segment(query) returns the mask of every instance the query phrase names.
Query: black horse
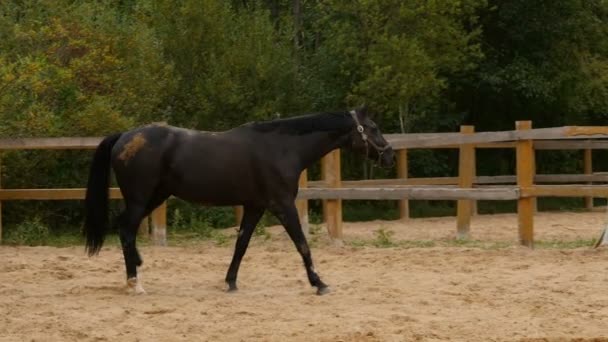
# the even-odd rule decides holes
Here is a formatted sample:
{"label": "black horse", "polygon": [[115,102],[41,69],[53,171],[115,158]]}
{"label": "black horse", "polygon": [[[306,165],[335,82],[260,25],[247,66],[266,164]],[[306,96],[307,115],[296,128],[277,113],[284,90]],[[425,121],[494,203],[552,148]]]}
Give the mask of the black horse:
{"label": "black horse", "polygon": [[318,295],[328,292],[328,288],[314,270],[311,254],[300,224],[295,202],[301,172],[329,152],[337,148],[352,148],[363,152],[382,166],[391,166],[394,161],[394,152],[364,108],[354,111],[314,114],[284,119],[248,123],[224,132],[204,132],[156,124],[152,124],[106,137],[97,148],[92,162],[85,201],[86,211],[85,231],[88,256],[98,254],[103,244],[108,224],[108,195],[110,179],[110,167],[112,167],[125,201],[125,209],[116,219],[126,267],[127,284],[137,292],[145,292],[137,278],[137,267],[143,263],[136,246],[136,234],[141,221],[170,196],[205,205],[226,206],[242,205],[244,210],[233,258],[226,276],[229,291],[235,291],[238,270],[255,227],[265,211],[269,210],[281,222],[302,257],[310,284],[316,287]]}

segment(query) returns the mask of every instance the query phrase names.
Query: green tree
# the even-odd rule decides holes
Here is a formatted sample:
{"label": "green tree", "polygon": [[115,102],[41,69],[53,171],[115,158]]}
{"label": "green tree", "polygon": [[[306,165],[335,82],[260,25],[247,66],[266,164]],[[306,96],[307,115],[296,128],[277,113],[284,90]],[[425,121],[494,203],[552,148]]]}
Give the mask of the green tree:
{"label": "green tree", "polygon": [[97,135],[127,128],[137,122],[146,121],[159,116],[164,94],[172,87],[171,70],[164,62],[161,51],[151,31],[145,25],[136,23],[121,23],[113,9],[94,3],[76,4],[66,1],[62,6],[54,1],[28,1],[25,5],[0,4],[0,23],[3,39],[0,43],[0,119],[5,123],[0,129],[0,136],[44,136]]}
{"label": "green tree", "polygon": [[320,91],[331,97],[328,102],[334,105],[347,102],[353,104],[365,102],[378,111],[385,114],[385,125],[407,131],[419,126],[421,122],[429,122],[428,118],[445,119],[432,114],[439,109],[439,96],[449,85],[451,75],[468,71],[475,66],[481,55],[477,38],[480,32],[477,22],[477,10],[485,5],[485,1],[478,0],[460,1],[370,1],[328,1],[319,3],[320,16],[314,28],[322,41],[312,59],[313,71],[319,75],[324,75]]}
{"label": "green tree", "polygon": [[268,11],[257,7],[244,11],[237,11],[228,2],[188,0],[161,0],[149,2],[147,8],[151,18],[150,25],[154,27],[162,40],[166,57],[175,66],[178,82],[178,89],[170,102],[172,107],[171,118],[175,123],[206,130],[225,129],[252,119],[271,118],[277,113],[289,113],[305,106],[306,99],[299,90],[298,72],[292,59],[290,37],[275,29]]}
{"label": "green tree", "polygon": [[[164,97],[173,88],[172,69],[164,60],[160,44],[147,24],[134,20],[124,21],[116,10],[105,2],[24,0],[0,3],[0,123],[0,137],[67,136],[97,136],[130,128],[139,123],[162,117]],[[3,186],[16,188],[57,187],[80,187],[85,184],[90,157],[86,152],[20,151],[3,153]],[[65,226],[67,220],[74,219],[82,211],[73,203],[63,202],[59,204],[9,202],[6,219],[8,223],[36,215],[57,227]]]}
{"label": "green tree", "polygon": [[533,119],[536,126],[554,126],[567,124],[604,123],[608,104],[608,2],[599,0],[583,1],[575,0],[543,1],[509,0],[505,1],[491,1],[491,6],[482,12],[480,21],[483,25],[482,48],[486,57],[476,70],[464,77],[452,91],[456,95],[459,108],[467,114],[467,121],[478,124],[482,129],[511,129],[514,121],[520,119]]}

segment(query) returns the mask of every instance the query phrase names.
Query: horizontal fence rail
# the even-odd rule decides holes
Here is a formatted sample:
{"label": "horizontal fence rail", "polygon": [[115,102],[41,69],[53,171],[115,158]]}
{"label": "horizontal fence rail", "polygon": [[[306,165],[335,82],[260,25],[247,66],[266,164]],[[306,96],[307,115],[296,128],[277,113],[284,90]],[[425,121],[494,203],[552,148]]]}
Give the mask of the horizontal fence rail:
{"label": "horizontal fence rail", "polygon": [[455,147],[466,144],[475,144],[482,148],[485,143],[493,144],[503,142],[510,142],[526,140],[542,140],[585,139],[604,139],[608,138],[608,126],[564,126],[566,127],[547,128],[493,132],[484,132],[468,134],[454,133],[432,133],[410,134],[388,134],[385,136],[387,140],[394,148],[398,149],[405,148],[409,149],[418,148],[434,148],[450,146],[451,145]]}
{"label": "horizontal fence rail", "polygon": [[378,188],[321,188],[301,189],[298,198],[307,199],[377,200],[399,200],[403,199],[422,200],[456,200],[460,199],[483,200],[515,200],[519,198],[519,190],[514,187],[509,188],[477,189],[450,188],[440,187],[429,187],[416,186],[412,187]]}
{"label": "horizontal fence rail", "polygon": [[[301,176],[297,204],[303,226],[308,227],[308,200],[316,199],[323,200],[323,217],[331,237],[337,241],[342,240],[342,200],[399,200],[400,219],[409,218],[409,200],[458,200],[457,221],[457,237],[467,238],[471,219],[478,200],[518,200],[519,230],[521,244],[533,246],[533,215],[537,197],[584,197],[587,208],[592,209],[592,197],[608,197],[608,173],[592,172],[592,149],[608,149],[608,126],[582,127],[578,126],[532,129],[529,121],[516,122],[516,130],[496,132],[475,132],[473,126],[461,126],[461,132],[435,133],[391,134],[384,135],[397,152],[397,179],[341,180],[340,150],[332,151],[321,160],[322,180],[309,180],[306,171]],[[432,149],[436,148],[459,149],[459,175],[455,177],[428,177],[408,178],[408,149]],[[27,150],[94,150],[103,138],[97,137],[56,138],[22,138],[0,139],[0,158],[2,151]],[[535,150],[584,150],[584,174],[535,174]],[[516,149],[517,163],[515,175],[475,176],[476,163],[474,150],[488,148]],[[83,188],[53,189],[2,189],[0,171],[0,235],[2,231],[2,201],[23,200],[83,200],[87,191]],[[150,215],[153,238],[156,244],[162,245],[166,244],[166,203]],[[119,188],[110,188],[110,199],[122,199]],[[242,208],[236,208],[237,222],[242,215]]]}

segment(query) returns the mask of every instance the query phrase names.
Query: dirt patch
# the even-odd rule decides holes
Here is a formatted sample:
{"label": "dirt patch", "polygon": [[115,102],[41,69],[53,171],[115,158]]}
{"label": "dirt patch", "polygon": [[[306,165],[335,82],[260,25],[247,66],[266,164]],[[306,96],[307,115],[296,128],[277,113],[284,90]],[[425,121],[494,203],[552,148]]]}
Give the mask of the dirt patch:
{"label": "dirt patch", "polygon": [[[334,247],[322,233],[311,247],[317,270],[333,291],[319,298],[307,282],[301,260],[294,247],[279,227],[269,229],[272,240],[254,237],[239,274],[239,293],[225,294],[223,279],[232,255],[232,247],[217,247],[212,242],[194,243],[186,247],[145,247],[141,249],[144,260],[142,279],[148,296],[128,295],[125,289],[124,266],[120,250],[114,247],[104,248],[98,257],[86,258],[83,248],[19,247],[0,247],[0,341],[374,341],[608,341],[608,248],[539,249],[531,250],[517,246],[495,249],[452,247],[412,248]],[[385,222],[345,224],[346,238],[373,238],[374,229],[393,230],[395,239],[421,239],[450,238],[455,232],[455,218],[413,220],[407,223]],[[564,214],[538,214],[536,238],[570,240],[595,238],[605,223],[601,213],[568,213]],[[517,240],[516,217],[512,215],[476,216],[472,230],[475,239]],[[225,231],[234,239],[234,229]]]}

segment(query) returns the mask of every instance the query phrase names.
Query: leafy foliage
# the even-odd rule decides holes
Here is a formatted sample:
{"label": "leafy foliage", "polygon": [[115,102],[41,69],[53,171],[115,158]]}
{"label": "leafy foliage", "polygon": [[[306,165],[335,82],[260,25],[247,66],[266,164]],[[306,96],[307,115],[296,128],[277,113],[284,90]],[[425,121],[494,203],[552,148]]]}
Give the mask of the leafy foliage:
{"label": "leafy foliage", "polygon": [[[608,5],[607,1],[445,0],[411,1],[389,0],[290,0],[247,0],[231,1],[197,0],[20,0],[0,2],[0,137],[65,136],[100,136],[152,121],[166,121],[173,124],[205,130],[222,130],[250,121],[319,110],[333,110],[366,103],[377,114],[376,119],[385,132],[455,131],[460,124],[475,124],[480,131],[511,129],[514,120],[532,119],[537,127],[567,124],[605,124],[608,114]],[[84,184],[91,152],[20,151],[3,153],[2,184],[6,187],[78,187]],[[46,203],[8,203],[4,222],[14,225],[38,226],[24,219],[35,216],[51,230],[60,225],[80,226],[81,214],[78,202]],[[413,175],[439,176],[456,174],[456,156],[450,152],[415,151],[410,166]],[[513,152],[493,151],[488,164],[481,153],[479,174],[512,173]],[[344,178],[391,177],[394,171],[374,170],[348,154],[343,162]],[[576,155],[565,154],[538,156],[544,171],[577,169]],[[186,205],[176,204],[185,220],[199,219],[207,225],[227,225],[226,212],[212,210],[202,216]],[[373,207],[391,215],[390,203],[380,203]],[[345,209],[345,213],[362,211]]]}

